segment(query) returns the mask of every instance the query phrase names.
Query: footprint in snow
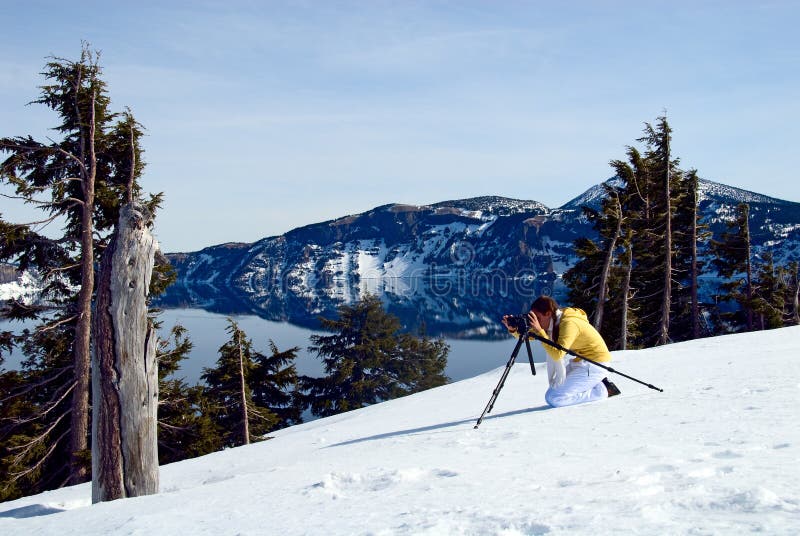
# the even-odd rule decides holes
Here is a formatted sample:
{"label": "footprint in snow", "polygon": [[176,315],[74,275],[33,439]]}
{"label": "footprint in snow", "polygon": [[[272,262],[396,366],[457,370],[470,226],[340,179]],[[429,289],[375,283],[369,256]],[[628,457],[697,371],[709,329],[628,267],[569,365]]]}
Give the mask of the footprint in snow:
{"label": "footprint in snow", "polygon": [[717,459],[729,459],[742,458],[743,456],[738,453],[728,449],[723,451],[715,452],[712,456]]}
{"label": "footprint in snow", "polygon": [[305,493],[322,493],[336,499],[347,496],[348,492],[353,491],[361,492],[366,491],[380,492],[395,487],[417,482],[441,478],[450,478],[458,476],[457,472],[445,469],[435,469],[431,470],[419,468],[410,468],[401,470],[385,471],[377,471],[366,474],[333,472],[326,474],[321,481],[313,484],[307,488]]}

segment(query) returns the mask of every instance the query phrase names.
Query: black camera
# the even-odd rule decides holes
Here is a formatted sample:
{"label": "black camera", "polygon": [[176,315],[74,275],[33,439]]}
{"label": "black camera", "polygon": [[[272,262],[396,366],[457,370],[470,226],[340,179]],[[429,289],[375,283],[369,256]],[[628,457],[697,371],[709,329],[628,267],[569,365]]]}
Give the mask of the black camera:
{"label": "black camera", "polygon": [[520,314],[516,315],[508,315],[505,317],[509,327],[514,331],[521,333],[527,333],[529,330],[529,319],[527,314]]}

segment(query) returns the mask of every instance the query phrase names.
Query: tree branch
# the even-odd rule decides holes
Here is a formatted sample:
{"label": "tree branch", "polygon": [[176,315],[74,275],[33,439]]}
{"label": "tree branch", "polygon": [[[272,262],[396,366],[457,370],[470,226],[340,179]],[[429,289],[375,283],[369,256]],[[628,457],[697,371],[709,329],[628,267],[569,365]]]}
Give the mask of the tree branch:
{"label": "tree branch", "polygon": [[33,466],[24,471],[19,472],[15,473],[11,473],[11,481],[15,482],[29,474],[37,470],[52,454],[58,445],[67,435],[70,431],[66,431],[58,438],[56,440],[51,447],[39,461]]}
{"label": "tree branch", "polygon": [[33,447],[45,440],[50,432],[69,414],[69,412],[65,412],[56,419],[53,424],[40,434],[32,439],[27,443],[17,446],[9,447],[8,451],[22,451],[14,456],[14,463],[20,463]]}
{"label": "tree branch", "polygon": [[[47,324],[49,325],[43,327],[41,326],[37,327],[36,330],[37,333],[43,333],[51,330],[65,323],[67,323],[77,318],[78,315],[73,315],[73,316],[60,320],[52,324]],[[73,265],[72,267],[80,266],[78,265]],[[66,267],[63,269],[67,269],[70,267]]]}
{"label": "tree branch", "polygon": [[63,367],[57,374],[35,384],[27,386],[25,389],[20,391],[16,393],[13,393],[6,397],[2,399],[0,399],[0,403],[3,403],[7,401],[25,394],[30,391],[37,388],[47,384],[55,380],[67,371],[71,369],[71,367]]}

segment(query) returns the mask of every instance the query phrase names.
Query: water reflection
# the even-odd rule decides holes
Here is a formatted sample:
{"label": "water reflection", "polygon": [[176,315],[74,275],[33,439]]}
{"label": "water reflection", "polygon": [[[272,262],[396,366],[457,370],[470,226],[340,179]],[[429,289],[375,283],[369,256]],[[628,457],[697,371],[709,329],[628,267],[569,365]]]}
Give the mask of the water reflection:
{"label": "water reflection", "polygon": [[330,280],[312,290],[299,291],[285,285],[278,287],[268,286],[260,287],[260,293],[246,293],[234,286],[220,288],[210,284],[196,281],[190,285],[173,284],[155,304],[168,309],[180,308],[199,309],[224,315],[253,315],[270,321],[293,324],[313,330],[319,328],[319,317],[334,318],[338,316],[338,306],[358,302],[368,293],[379,296],[387,312],[399,318],[404,331],[415,332],[424,327],[426,334],[453,339],[506,340],[507,333],[499,321],[503,314],[527,312],[531,302],[540,294],[554,295],[558,300],[565,291],[552,273],[522,275],[511,279],[494,273],[464,271],[447,277],[382,278],[358,278],[353,281]]}
{"label": "water reflection", "polygon": [[[228,315],[213,313],[200,309],[185,308],[164,310],[160,317],[162,321],[162,337],[166,335],[177,322],[187,328],[194,345],[190,358],[184,361],[178,375],[190,383],[198,383],[202,368],[213,366],[218,358],[218,350],[228,338],[226,330]],[[316,377],[324,373],[322,366],[316,355],[308,351],[310,336],[318,331],[284,322],[267,320],[254,315],[230,315],[248,335],[257,350],[268,352],[268,342],[271,338],[281,351],[295,346],[300,348],[296,365],[299,373]],[[507,337],[503,339],[489,340],[446,339],[451,348],[445,373],[453,381],[469,378],[505,365],[514,346],[514,338]],[[537,362],[544,361],[544,351],[534,344],[534,358]],[[527,367],[527,357],[521,355],[516,362]]]}
{"label": "water reflection", "polygon": [[[218,350],[227,340],[227,318],[233,318],[253,342],[255,350],[269,352],[268,340],[272,339],[280,351],[299,346],[296,366],[299,374],[318,376],[324,374],[322,365],[316,355],[308,350],[311,335],[321,331],[283,321],[268,320],[252,314],[221,314],[197,308],[174,308],[163,310],[159,316],[162,323],[159,335],[165,339],[174,325],[179,324],[185,327],[194,346],[188,359],[184,360],[176,375],[191,384],[199,383],[203,368],[214,366],[219,356]],[[504,366],[514,346],[514,338],[499,333],[490,339],[444,337],[450,348],[445,374],[453,381],[464,379]],[[1,368],[18,369],[24,357],[18,350],[9,355],[4,353],[5,361]],[[2,321],[0,325],[0,330],[9,330],[19,332],[26,327],[33,328],[33,324]],[[543,350],[534,343],[533,348],[535,361],[543,362],[545,358]],[[528,367],[524,352],[518,358],[517,363]]]}

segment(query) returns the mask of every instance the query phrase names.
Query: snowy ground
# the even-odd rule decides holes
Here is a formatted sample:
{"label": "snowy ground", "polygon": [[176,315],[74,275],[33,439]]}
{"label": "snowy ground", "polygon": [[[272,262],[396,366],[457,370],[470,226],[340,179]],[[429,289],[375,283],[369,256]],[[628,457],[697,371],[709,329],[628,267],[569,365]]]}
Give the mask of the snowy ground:
{"label": "snowy ground", "polygon": [[740,534],[751,532],[788,535],[800,533],[800,408],[800,326],[774,331],[730,336],[615,354],[615,368],[664,388],[663,394],[615,376],[623,395],[602,402],[555,410],[544,407],[545,374],[532,377],[526,358],[516,365],[492,413],[477,430],[472,429],[503,368],[428,392],[280,431],[269,441],[162,467],[161,494],[91,506],[88,484],[0,504],[0,534],[320,534]]}

